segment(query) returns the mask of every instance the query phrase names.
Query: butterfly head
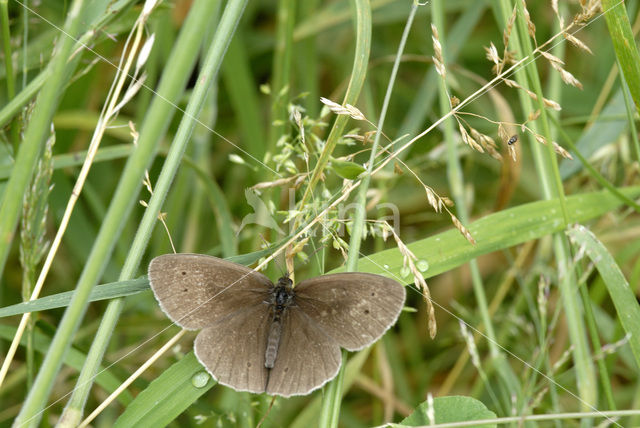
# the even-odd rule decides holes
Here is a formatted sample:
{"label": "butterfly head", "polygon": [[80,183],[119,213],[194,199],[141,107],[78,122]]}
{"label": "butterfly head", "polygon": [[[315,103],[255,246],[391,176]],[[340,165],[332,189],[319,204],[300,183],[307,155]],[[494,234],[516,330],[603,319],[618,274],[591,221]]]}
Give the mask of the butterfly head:
{"label": "butterfly head", "polygon": [[280,278],[279,279],[276,286],[281,287],[287,289],[292,289],[293,285],[293,281],[289,278],[289,274],[287,272],[285,275]]}

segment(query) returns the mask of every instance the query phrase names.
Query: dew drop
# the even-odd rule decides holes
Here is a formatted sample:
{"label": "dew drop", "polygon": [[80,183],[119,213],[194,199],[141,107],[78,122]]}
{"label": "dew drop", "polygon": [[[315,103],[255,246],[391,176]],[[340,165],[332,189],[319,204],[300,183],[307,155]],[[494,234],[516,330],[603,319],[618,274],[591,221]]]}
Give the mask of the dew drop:
{"label": "dew drop", "polygon": [[410,269],[408,267],[404,267],[400,269],[400,274],[402,278],[406,278],[410,273]]}
{"label": "dew drop", "polygon": [[422,259],[417,261],[416,265],[419,271],[424,272],[428,270],[429,268],[429,264],[426,260]]}
{"label": "dew drop", "polygon": [[388,269],[391,267],[387,264],[385,264],[383,265],[384,269]]}
{"label": "dew drop", "polygon": [[201,371],[192,376],[191,382],[192,380],[192,385],[197,388],[202,388],[206,386],[210,378],[210,376],[207,372],[203,371]]}

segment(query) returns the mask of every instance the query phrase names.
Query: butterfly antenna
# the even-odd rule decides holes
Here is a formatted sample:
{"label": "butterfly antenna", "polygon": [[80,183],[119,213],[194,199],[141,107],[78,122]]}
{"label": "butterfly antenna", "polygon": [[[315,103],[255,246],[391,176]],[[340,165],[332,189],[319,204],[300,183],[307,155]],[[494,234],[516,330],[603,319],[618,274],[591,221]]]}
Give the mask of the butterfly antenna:
{"label": "butterfly antenna", "polygon": [[256,426],[256,428],[260,428],[262,424],[266,419],[270,412],[274,404],[276,397],[277,396],[273,396],[271,402],[267,411],[265,414]]}
{"label": "butterfly antenna", "polygon": [[[273,260],[274,263],[280,271],[281,273],[281,277],[289,277],[289,272],[285,270],[283,270],[281,265],[278,260],[275,257]],[[268,247],[269,246],[270,246],[269,242],[263,237],[265,236],[259,235],[262,240],[264,245]]]}

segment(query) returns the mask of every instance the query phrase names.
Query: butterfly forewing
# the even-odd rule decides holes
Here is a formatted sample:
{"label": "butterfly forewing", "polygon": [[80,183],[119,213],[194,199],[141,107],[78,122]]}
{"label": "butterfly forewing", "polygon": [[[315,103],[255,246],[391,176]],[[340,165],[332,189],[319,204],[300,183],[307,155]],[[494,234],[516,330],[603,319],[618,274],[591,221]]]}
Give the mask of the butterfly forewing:
{"label": "butterfly forewing", "polygon": [[286,397],[294,395],[304,395],[320,387],[337,374],[341,361],[341,352],[337,343],[330,337],[324,333],[319,325],[311,320],[301,309],[293,306],[286,311],[283,318],[282,333],[274,367],[270,372],[266,392],[271,395],[280,395]]}
{"label": "butterfly forewing", "polygon": [[154,258],[149,265],[149,279],[151,288],[162,309],[172,321],[186,329],[197,329],[211,326],[215,322],[242,308],[250,307],[267,301],[273,285],[267,277],[246,267],[214,257],[200,254],[168,254]]}
{"label": "butterfly forewing", "polygon": [[265,392],[268,371],[265,367],[264,360],[267,337],[267,330],[270,318],[269,307],[265,302],[252,306],[245,307],[240,311],[220,319],[215,323],[199,332],[195,341],[195,353],[198,359],[206,368],[209,373],[220,383],[241,391],[249,391],[255,393]]}
{"label": "butterfly forewing", "polygon": [[303,281],[294,288],[296,294],[295,305],[339,345],[350,351],[362,349],[378,339],[397,319],[404,303],[405,295],[405,288],[396,281],[379,275],[363,273],[340,273],[321,276]]}

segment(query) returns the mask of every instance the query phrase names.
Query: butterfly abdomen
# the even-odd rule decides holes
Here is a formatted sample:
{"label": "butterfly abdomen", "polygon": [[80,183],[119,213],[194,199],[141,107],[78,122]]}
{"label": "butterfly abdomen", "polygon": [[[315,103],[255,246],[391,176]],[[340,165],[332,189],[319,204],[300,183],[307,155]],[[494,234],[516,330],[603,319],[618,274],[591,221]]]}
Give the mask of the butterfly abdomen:
{"label": "butterfly abdomen", "polygon": [[282,326],[279,314],[277,312],[270,326],[267,341],[267,345],[265,353],[265,368],[272,369],[274,366],[277,355],[278,348],[281,336],[281,332]]}

